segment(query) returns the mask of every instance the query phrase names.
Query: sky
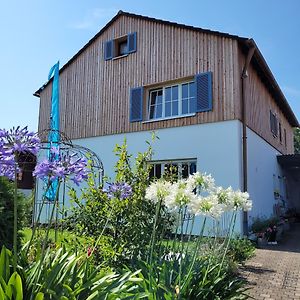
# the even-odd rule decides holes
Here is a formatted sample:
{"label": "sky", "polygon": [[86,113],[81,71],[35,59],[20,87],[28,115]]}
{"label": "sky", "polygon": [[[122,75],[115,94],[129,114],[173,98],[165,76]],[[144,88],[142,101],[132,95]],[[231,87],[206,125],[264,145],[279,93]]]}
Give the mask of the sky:
{"label": "sky", "polygon": [[0,10],[0,128],[10,128],[14,126],[28,126],[30,130],[37,131],[38,124],[39,98],[33,96],[34,92],[46,82],[50,68],[59,60],[61,67],[78,51],[120,10],[213,30],[230,33],[236,35],[253,38],[258,46],[299,121],[300,115],[300,0],[254,0],[250,1],[234,0],[195,0],[191,1],[165,0],[140,1],[134,0],[119,1],[73,0],[54,0],[50,1],[42,0],[14,0],[6,1],[2,0]]}

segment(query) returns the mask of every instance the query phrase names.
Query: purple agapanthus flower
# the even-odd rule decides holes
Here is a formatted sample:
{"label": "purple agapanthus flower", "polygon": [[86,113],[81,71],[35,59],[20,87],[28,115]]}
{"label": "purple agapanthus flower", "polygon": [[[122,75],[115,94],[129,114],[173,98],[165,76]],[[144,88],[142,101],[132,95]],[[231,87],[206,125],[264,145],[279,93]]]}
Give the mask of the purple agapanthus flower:
{"label": "purple agapanthus flower", "polygon": [[37,154],[40,148],[40,140],[37,135],[37,133],[32,132],[28,131],[27,126],[21,129],[20,130],[20,126],[16,127],[18,128],[13,128],[9,130],[1,129],[0,132],[0,148],[9,149],[13,150],[11,151],[14,152],[27,152],[31,153],[35,155]]}
{"label": "purple agapanthus flower", "polygon": [[124,199],[130,198],[132,195],[132,189],[130,185],[128,183],[124,182],[118,182],[116,183],[107,183],[108,185],[108,187],[102,190],[107,193],[107,194],[109,198],[115,198],[123,200]]}
{"label": "purple agapanthus flower", "polygon": [[[15,175],[15,167],[16,163],[15,154],[18,153],[31,153],[36,155],[40,148],[40,141],[36,133],[30,132],[28,131],[27,126],[21,129],[19,127],[8,130],[0,129],[0,176],[5,176],[10,179],[14,179]],[[19,171],[18,166],[17,167],[17,171]]]}
{"label": "purple agapanthus flower", "polygon": [[[15,176],[15,161],[13,156],[1,156],[0,154],[0,176],[4,176],[11,180],[13,180]],[[19,171],[19,168],[17,167],[16,171]]]}
{"label": "purple agapanthus flower", "polygon": [[87,163],[86,159],[80,158],[75,159],[75,155],[65,155],[59,154],[55,160],[50,159],[46,159],[38,163],[33,173],[33,175],[44,180],[50,179],[52,181],[56,180],[69,179],[73,181],[77,185],[84,180],[88,178]]}

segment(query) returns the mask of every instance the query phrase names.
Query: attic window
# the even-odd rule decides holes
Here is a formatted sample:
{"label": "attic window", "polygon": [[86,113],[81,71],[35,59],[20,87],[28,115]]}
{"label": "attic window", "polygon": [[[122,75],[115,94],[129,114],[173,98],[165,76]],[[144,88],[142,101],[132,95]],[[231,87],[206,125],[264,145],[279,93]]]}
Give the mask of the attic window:
{"label": "attic window", "polygon": [[123,41],[118,41],[116,44],[117,48],[116,46],[117,49],[116,50],[117,55],[115,56],[119,56],[126,55],[127,53],[127,36],[126,39]]}
{"label": "attic window", "polygon": [[115,58],[120,57],[136,52],[136,32],[132,33],[130,33],[125,36],[120,37],[112,40],[106,41],[104,45],[104,59],[106,60],[110,60]]}

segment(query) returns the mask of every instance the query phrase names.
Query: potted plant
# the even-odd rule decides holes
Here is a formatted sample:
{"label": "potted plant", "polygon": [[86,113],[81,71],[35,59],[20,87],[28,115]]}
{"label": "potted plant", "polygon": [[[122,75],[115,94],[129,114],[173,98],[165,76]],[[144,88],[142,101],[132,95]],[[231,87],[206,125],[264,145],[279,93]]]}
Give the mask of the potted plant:
{"label": "potted plant", "polygon": [[263,232],[258,232],[260,233],[256,233],[257,239],[257,245],[258,247],[262,247],[266,245],[267,245],[267,240],[265,236],[265,233]]}
{"label": "potted plant", "polygon": [[265,233],[266,238],[268,242],[268,244],[277,244],[277,239],[276,241],[277,233],[277,226],[273,225],[273,226],[268,227]]}

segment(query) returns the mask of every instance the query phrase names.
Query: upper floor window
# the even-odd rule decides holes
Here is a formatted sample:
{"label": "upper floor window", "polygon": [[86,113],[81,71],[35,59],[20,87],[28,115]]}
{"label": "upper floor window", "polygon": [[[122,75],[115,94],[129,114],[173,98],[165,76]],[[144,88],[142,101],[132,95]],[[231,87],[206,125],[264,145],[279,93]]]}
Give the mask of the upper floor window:
{"label": "upper floor window", "polygon": [[287,133],[285,128],[284,130],[284,144],[286,148],[287,146]]}
{"label": "upper floor window", "polygon": [[[130,113],[130,122],[159,120],[184,116],[188,116],[197,112],[206,112],[212,110],[212,72],[207,72],[205,73],[200,73],[195,75],[194,79],[180,83],[165,85],[156,88],[148,89],[145,87],[130,88],[130,101],[129,105]],[[146,110],[144,108],[146,103]]]}
{"label": "upper floor window", "polygon": [[282,127],[280,121],[279,123],[279,140],[282,145]]}
{"label": "upper floor window", "polygon": [[136,36],[136,32],[132,33],[130,33],[121,37],[107,41],[105,42],[104,47],[104,60],[108,60],[126,55],[130,54],[131,53],[136,52],[137,45]]}
{"label": "upper floor window", "polygon": [[148,104],[148,120],[166,118],[184,115],[190,114],[196,112],[196,96],[195,81],[190,82],[168,86],[150,91],[149,95]]}
{"label": "upper floor window", "polygon": [[270,124],[271,132],[273,133],[274,137],[277,137],[278,135],[278,121],[276,116],[275,113],[273,113],[270,109]]}

